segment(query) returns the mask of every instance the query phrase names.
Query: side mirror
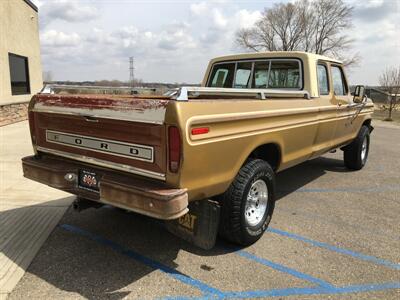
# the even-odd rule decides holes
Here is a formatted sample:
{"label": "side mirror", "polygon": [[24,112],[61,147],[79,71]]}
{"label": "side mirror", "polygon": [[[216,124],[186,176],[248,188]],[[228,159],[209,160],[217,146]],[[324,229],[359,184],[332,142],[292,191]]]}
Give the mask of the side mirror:
{"label": "side mirror", "polygon": [[357,85],[353,94],[353,102],[355,103],[359,103],[363,102],[365,95],[365,86],[361,85]]}

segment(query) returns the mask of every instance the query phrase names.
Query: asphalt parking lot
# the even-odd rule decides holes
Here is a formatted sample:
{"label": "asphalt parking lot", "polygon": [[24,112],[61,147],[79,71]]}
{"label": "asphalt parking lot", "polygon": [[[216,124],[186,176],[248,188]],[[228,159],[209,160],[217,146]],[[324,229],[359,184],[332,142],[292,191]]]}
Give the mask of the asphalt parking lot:
{"label": "asphalt parking lot", "polygon": [[279,174],[277,178],[278,201],[270,227],[261,240],[250,247],[240,249],[219,239],[215,249],[208,251],[199,250],[167,232],[161,223],[145,217],[108,207],[89,209],[79,213],[69,209],[43,246],[14,291],[9,295],[9,299],[46,299],[50,298],[75,299],[118,299],[129,298],[152,299],[174,299],[261,298],[276,297],[283,299],[400,299],[400,127],[377,127],[373,133],[369,161],[363,171],[349,172],[344,168],[341,151],[302,164]]}

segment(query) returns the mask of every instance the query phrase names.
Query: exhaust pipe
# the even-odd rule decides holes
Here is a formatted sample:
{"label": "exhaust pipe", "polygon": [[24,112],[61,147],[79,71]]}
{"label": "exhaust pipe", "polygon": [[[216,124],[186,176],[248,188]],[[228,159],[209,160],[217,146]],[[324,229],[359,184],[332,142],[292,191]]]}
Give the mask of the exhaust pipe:
{"label": "exhaust pipe", "polygon": [[80,212],[89,208],[97,208],[95,209],[102,207],[104,204],[94,201],[83,198],[77,198],[73,203],[73,208],[75,211]]}

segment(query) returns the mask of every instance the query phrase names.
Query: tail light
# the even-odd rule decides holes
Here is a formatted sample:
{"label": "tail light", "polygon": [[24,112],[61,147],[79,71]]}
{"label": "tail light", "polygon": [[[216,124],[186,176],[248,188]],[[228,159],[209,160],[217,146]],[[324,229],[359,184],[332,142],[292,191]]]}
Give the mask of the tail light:
{"label": "tail light", "polygon": [[181,138],[180,133],[178,128],[174,126],[170,126],[168,130],[169,154],[169,170],[174,173],[175,173],[179,170],[181,157]]}
{"label": "tail light", "polygon": [[33,149],[35,154],[37,154],[36,145],[37,140],[36,137],[35,114],[33,111],[36,101],[36,96],[33,96],[29,103],[28,108],[28,117],[30,132]]}
{"label": "tail light", "polygon": [[33,111],[28,111],[28,115],[30,131],[32,142],[34,145],[36,141],[35,131],[34,111],[33,113]]}

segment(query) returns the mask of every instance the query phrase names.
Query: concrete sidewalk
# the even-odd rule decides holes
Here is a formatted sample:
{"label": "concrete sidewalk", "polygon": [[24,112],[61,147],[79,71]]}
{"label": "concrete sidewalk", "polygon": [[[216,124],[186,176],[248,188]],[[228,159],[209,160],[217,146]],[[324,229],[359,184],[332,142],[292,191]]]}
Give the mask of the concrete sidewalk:
{"label": "concrete sidewalk", "polygon": [[0,255],[0,299],[6,298],[18,282],[42,245],[54,228],[74,198],[68,194],[24,178],[22,174],[21,158],[34,153],[31,146],[28,121],[25,121],[6,126],[0,127]]}

